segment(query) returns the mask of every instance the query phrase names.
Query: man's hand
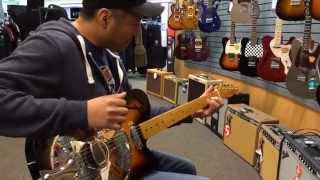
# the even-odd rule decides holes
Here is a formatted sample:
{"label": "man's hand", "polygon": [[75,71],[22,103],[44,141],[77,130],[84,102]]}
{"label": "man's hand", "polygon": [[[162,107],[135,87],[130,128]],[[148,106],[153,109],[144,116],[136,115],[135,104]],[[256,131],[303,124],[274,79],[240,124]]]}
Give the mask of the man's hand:
{"label": "man's hand", "polygon": [[87,102],[88,126],[92,128],[100,128],[119,129],[120,127],[120,123],[124,121],[126,116],[128,112],[128,108],[126,106],[127,104],[124,98],[126,97],[126,93],[122,93],[120,94],[116,94],[103,96],[92,99]]}
{"label": "man's hand", "polygon": [[[224,103],[222,98],[220,97],[211,97],[207,99],[207,105],[204,109],[200,110],[195,113],[194,113],[192,117],[200,117],[200,118],[209,116],[211,115],[219,109]],[[210,92],[214,90],[213,86],[211,86],[200,96],[205,96],[209,94]]]}

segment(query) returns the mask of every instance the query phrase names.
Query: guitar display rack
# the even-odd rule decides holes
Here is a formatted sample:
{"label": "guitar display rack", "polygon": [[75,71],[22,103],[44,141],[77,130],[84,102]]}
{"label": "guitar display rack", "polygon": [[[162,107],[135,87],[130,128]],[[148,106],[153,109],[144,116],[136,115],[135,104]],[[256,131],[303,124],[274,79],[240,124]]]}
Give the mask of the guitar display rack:
{"label": "guitar display rack", "polygon": [[[221,1],[218,10],[218,14],[221,20],[221,27],[219,31],[211,33],[205,33],[208,38],[208,46],[210,49],[210,54],[208,60],[204,62],[186,61],[187,67],[193,67],[208,70],[212,72],[237,79],[249,84],[254,85],[278,94],[282,96],[287,97],[297,102],[318,112],[320,112],[320,107],[316,101],[312,99],[305,99],[292,95],[288,90],[285,82],[277,83],[263,80],[259,77],[250,77],[240,74],[239,71],[233,71],[223,70],[219,64],[219,60],[222,52],[222,37],[229,37],[231,28],[230,22],[231,20],[230,12],[228,12],[230,1]],[[275,9],[272,9],[272,0],[258,0],[260,10],[260,14],[257,20],[257,34],[260,39],[266,35],[274,36],[275,23],[276,17]],[[283,43],[285,43],[293,36],[299,38],[303,38],[304,26],[304,21],[283,21]],[[250,37],[251,28],[251,24],[244,24],[236,23],[236,33],[237,41],[244,37]],[[312,37],[315,41],[320,43],[320,22],[314,19],[312,25]]]}

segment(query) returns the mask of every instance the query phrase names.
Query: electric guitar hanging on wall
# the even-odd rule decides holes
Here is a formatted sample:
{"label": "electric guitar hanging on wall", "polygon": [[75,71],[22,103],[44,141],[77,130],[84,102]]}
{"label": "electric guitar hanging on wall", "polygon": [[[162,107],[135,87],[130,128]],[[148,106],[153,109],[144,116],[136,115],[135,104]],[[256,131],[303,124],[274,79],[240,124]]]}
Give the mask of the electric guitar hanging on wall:
{"label": "electric guitar hanging on wall", "polygon": [[207,98],[216,96],[220,96],[224,98],[230,97],[238,92],[238,89],[231,85],[223,84],[219,84],[209,95],[200,97],[192,101],[157,116],[147,120],[150,109],[150,104],[147,96],[142,90],[132,90],[127,93],[127,105],[129,110],[126,121],[121,124],[121,130],[116,131],[112,130],[104,130],[89,135],[86,133],[73,134],[73,136],[57,136],[51,139],[43,141],[37,148],[38,156],[41,160],[39,163],[41,170],[42,179],[65,179],[88,180],[106,179],[111,180],[122,180],[127,179],[130,174],[135,174],[144,170],[143,168],[153,163],[152,157],[148,156],[148,151],[145,146],[145,142],[151,137],[164,130],[180,122],[200,109],[204,108],[207,104]]}
{"label": "electric guitar hanging on wall", "polygon": [[276,13],[278,16],[280,18],[284,20],[293,21],[300,21],[305,19],[305,5],[304,0],[278,0],[276,7]]}
{"label": "electric guitar hanging on wall", "polygon": [[257,13],[258,5],[256,0],[252,0],[252,9],[253,7],[251,18],[252,22],[251,37],[250,41],[248,38],[243,38],[241,42],[242,44],[241,51],[241,55],[239,63],[239,69],[240,73],[249,76],[256,76],[257,74],[257,64],[260,58],[262,58],[263,54],[263,45],[258,42],[257,33],[256,28],[257,30]]}
{"label": "electric guitar hanging on wall", "polygon": [[310,12],[310,0],[305,0],[305,24],[303,41],[302,45],[299,40],[293,40],[290,56],[292,63],[293,64],[290,69],[287,76],[287,87],[290,93],[303,98],[315,98],[315,95],[317,86],[317,82],[319,82],[318,78],[316,74],[315,64],[318,57],[320,53],[320,49],[319,45],[315,43],[311,43],[311,32],[312,20]]}
{"label": "electric guitar hanging on wall", "polygon": [[198,22],[199,28],[201,31],[209,33],[212,32],[218,31],[221,25],[221,22],[217,12],[218,5],[216,0],[201,0],[199,3],[199,18]]}
{"label": "electric guitar hanging on wall", "polygon": [[311,3],[312,3],[311,6],[311,14],[313,18],[320,21],[320,1],[318,0],[312,0]]}
{"label": "electric guitar hanging on wall", "polygon": [[231,71],[233,71],[238,70],[239,62],[241,51],[241,43],[236,42],[235,31],[235,24],[232,20],[231,22],[231,26],[230,39],[229,39],[226,37],[224,37],[222,41],[223,45],[223,51],[220,58],[220,66],[224,69]]}
{"label": "electric guitar hanging on wall", "polygon": [[[275,34],[274,38],[268,35],[262,38],[262,42],[264,51],[264,54],[262,58],[259,62],[257,66],[257,72],[259,76],[260,77],[265,80],[269,81],[280,82],[284,82],[286,79],[286,75],[288,72],[291,65],[291,61],[289,56],[289,52],[291,48],[290,44],[285,45],[281,45],[282,40],[282,22],[283,21],[278,18],[276,20],[275,30]],[[293,39],[292,39],[288,42],[291,43]]]}
{"label": "electric guitar hanging on wall", "polygon": [[[236,23],[250,23],[251,21],[251,17],[252,11],[251,13],[252,7],[251,0],[233,0],[232,3],[231,16],[231,20]],[[259,8],[258,6],[255,10],[257,15],[258,18],[259,16]]]}
{"label": "electric guitar hanging on wall", "polygon": [[171,5],[171,14],[168,20],[168,25],[171,29],[176,30],[180,30],[184,27],[183,26],[181,21],[182,11],[179,5],[179,0],[175,0],[177,1],[175,3]]}
{"label": "electric guitar hanging on wall", "polygon": [[183,60],[187,60],[189,59],[189,55],[190,43],[191,45],[190,40],[191,42],[190,34],[186,32],[184,32],[177,35],[177,43],[174,52],[174,54],[178,59]]}
{"label": "electric guitar hanging on wall", "polygon": [[198,11],[196,5],[193,0],[183,0],[183,12],[184,12],[181,18],[182,26],[183,24],[183,29],[193,30],[197,28],[198,24]]}
{"label": "electric guitar hanging on wall", "polygon": [[209,49],[207,45],[207,41],[206,38],[201,37],[200,32],[193,32],[191,36],[191,45],[189,49],[189,57],[191,60],[198,61],[206,61],[209,56]]}

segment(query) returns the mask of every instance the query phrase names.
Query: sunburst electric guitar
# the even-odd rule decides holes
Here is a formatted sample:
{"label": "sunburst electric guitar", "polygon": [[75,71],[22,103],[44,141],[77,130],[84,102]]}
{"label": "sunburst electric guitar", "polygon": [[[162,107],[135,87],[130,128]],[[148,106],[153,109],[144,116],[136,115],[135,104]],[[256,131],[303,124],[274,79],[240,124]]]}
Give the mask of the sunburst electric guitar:
{"label": "sunburst electric guitar", "polygon": [[231,71],[233,71],[238,70],[238,66],[241,52],[241,43],[239,43],[236,41],[235,32],[235,24],[232,20],[231,23],[231,29],[230,38],[228,39],[227,37],[223,38],[222,42],[223,44],[223,51],[220,58],[220,66],[224,69]]}
{"label": "sunburst electric guitar", "polygon": [[127,93],[127,104],[129,111],[127,118],[121,125],[121,130],[116,131],[112,130],[101,130],[96,133],[89,134],[87,133],[77,133],[70,136],[57,136],[51,139],[44,140],[42,144],[38,146],[38,150],[39,164],[41,168],[40,173],[43,179],[65,179],[88,180],[104,179],[113,180],[123,180],[133,174],[143,171],[143,167],[150,165],[154,161],[148,155],[148,151],[145,146],[146,140],[160,132],[180,122],[200,109],[204,108],[207,104],[207,98],[216,96],[229,97],[238,92],[238,89],[231,85],[224,84],[220,84],[216,86],[214,91],[205,96],[200,97],[180,106],[148,120],[150,106],[147,95],[142,90],[132,90]]}

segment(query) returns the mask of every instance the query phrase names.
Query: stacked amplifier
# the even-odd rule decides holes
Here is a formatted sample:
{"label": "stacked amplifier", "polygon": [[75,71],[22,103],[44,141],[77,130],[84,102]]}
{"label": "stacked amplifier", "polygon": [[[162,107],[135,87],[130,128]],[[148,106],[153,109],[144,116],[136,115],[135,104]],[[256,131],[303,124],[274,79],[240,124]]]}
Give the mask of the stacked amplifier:
{"label": "stacked amplifier", "polygon": [[281,155],[278,180],[320,180],[320,135],[315,133],[309,133],[297,135],[291,134],[284,134],[284,138],[281,150]]}
{"label": "stacked amplifier", "polygon": [[[224,82],[221,80],[217,80],[209,78],[207,75],[203,74],[189,74],[188,79],[189,84],[188,91],[188,101],[194,100],[195,99],[201,96],[205,91],[207,89],[211,86],[222,84]],[[205,124],[208,122],[211,122],[212,118],[213,117],[209,117],[205,118],[196,118],[200,123]]]}
{"label": "stacked amplifier", "polygon": [[280,151],[281,145],[284,135],[284,133],[288,133],[287,129],[282,126],[278,124],[263,124],[260,131],[259,136],[257,155],[258,156],[256,166],[263,180],[277,180],[277,177],[279,165]]}
{"label": "stacked amplifier", "polygon": [[223,140],[225,145],[227,146],[245,160],[250,164],[254,166],[256,162],[256,151],[258,143],[259,135],[259,131],[262,124],[274,124],[279,123],[277,119],[245,104],[232,104],[227,107],[225,118],[225,126]]}

